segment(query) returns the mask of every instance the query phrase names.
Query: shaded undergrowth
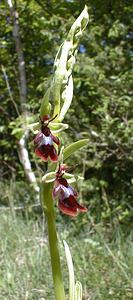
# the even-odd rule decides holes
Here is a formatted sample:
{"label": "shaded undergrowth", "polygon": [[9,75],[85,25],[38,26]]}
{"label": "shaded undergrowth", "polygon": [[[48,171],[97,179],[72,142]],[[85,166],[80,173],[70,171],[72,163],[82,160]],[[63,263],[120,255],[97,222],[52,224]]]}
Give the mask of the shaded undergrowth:
{"label": "shaded undergrowth", "polygon": [[[73,258],[75,271],[76,279],[81,281],[83,285],[84,296],[83,300],[130,300],[133,296],[133,243],[132,232],[126,236],[122,232],[120,227],[116,229],[114,235],[110,230],[105,228],[100,224],[92,226],[85,224],[82,231],[77,232],[74,222],[66,222],[66,220],[61,218],[57,224],[59,231],[59,235],[61,256],[66,293],[68,292],[68,284],[67,280],[68,276],[62,241],[65,238],[70,247]],[[0,290],[1,300],[54,300],[53,288],[49,253],[45,220],[43,218],[37,219],[33,219],[23,218],[21,214],[13,216],[8,212],[0,215],[0,274]]]}

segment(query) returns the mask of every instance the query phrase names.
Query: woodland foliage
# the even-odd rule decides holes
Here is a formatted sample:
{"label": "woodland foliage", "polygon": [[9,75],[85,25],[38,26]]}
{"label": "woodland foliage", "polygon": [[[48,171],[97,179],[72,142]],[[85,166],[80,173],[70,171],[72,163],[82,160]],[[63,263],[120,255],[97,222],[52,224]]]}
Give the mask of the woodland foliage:
{"label": "woodland foliage", "polygon": [[[37,122],[39,117],[38,113],[41,101],[46,90],[48,82],[53,72],[53,63],[57,51],[66,36],[69,29],[74,20],[80,13],[87,3],[90,16],[90,22],[83,36],[74,70],[74,98],[70,109],[65,121],[69,120],[69,141],[76,141],[80,138],[89,138],[89,144],[87,149],[75,155],[76,156],[68,161],[70,165],[79,164],[76,169],[85,176],[85,180],[79,188],[81,196],[89,207],[90,215],[95,221],[106,220],[119,221],[128,224],[133,216],[132,198],[133,194],[133,105],[131,87],[131,74],[132,54],[131,41],[132,37],[131,26],[131,1],[118,0],[114,1],[99,1],[95,0],[85,1],[72,0],[68,1],[23,1],[17,0],[16,9],[19,15],[20,36],[22,44],[26,70],[28,119]],[[23,189],[25,178],[23,169],[18,157],[18,140],[23,132],[21,126],[25,121],[21,114],[19,95],[18,63],[12,30],[13,22],[6,1],[0,7],[1,28],[0,26],[1,46],[0,108],[1,116],[0,130],[1,136],[1,152],[0,156],[1,166],[0,177],[1,185],[6,186],[12,177],[16,182],[16,188],[19,190]],[[31,131],[28,141],[27,146],[32,166],[37,178],[41,169],[42,175],[45,170],[39,159],[35,159],[32,142],[34,137]],[[4,67],[9,85],[10,93],[8,89],[2,67]],[[62,137],[66,144],[68,141],[67,131]]]}

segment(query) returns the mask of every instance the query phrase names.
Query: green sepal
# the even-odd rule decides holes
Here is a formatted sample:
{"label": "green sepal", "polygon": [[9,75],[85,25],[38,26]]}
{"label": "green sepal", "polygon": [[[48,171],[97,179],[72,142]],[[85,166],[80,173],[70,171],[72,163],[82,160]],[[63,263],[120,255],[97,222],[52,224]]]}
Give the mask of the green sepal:
{"label": "green sepal", "polygon": [[40,123],[38,122],[30,124],[26,127],[33,132],[35,134],[39,131],[40,127]]}
{"label": "green sepal", "polygon": [[79,176],[76,175],[76,176],[72,174],[66,172],[64,175],[64,178],[66,178],[69,184],[79,181],[83,180],[81,181],[83,181],[84,177],[82,176],[77,175]]}
{"label": "green sepal", "polygon": [[[55,123],[51,122],[49,125],[50,130],[55,134],[57,134],[63,131],[64,130],[68,129],[68,124],[62,123]],[[30,124],[26,127],[33,132],[35,135],[40,129],[40,123],[38,122]]]}
{"label": "green sepal", "polygon": [[89,140],[90,139],[83,139],[81,140],[80,140],[71,144],[67,147],[64,149],[63,154],[64,160],[65,160],[71,155],[75,152],[88,144]]}
{"label": "green sepal", "polygon": [[68,127],[68,124],[63,123],[59,123],[51,122],[49,125],[49,126],[52,132],[53,131],[55,134],[67,129],[68,129],[69,125]]}
{"label": "green sepal", "polygon": [[50,183],[54,181],[56,177],[56,172],[48,172],[50,173],[46,173],[42,178],[42,182],[49,183]]}

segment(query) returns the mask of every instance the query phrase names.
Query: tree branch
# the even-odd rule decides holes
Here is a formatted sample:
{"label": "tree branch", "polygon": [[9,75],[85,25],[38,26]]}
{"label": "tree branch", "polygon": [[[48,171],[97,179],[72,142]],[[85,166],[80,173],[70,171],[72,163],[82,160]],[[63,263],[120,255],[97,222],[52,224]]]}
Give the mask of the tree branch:
{"label": "tree branch", "polygon": [[8,78],[6,71],[6,70],[2,64],[1,66],[2,70],[6,84],[10,99],[13,104],[17,114],[17,116],[20,116],[20,113],[17,106],[15,101],[14,101],[10,86]]}

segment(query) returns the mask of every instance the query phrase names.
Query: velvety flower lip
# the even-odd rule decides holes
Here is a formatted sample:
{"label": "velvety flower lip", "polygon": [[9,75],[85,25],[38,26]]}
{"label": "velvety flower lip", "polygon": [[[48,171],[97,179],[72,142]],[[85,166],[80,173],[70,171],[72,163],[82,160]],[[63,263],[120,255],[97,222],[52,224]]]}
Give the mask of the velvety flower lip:
{"label": "velvety flower lip", "polygon": [[58,146],[60,143],[58,137],[54,136],[51,132],[50,128],[48,127],[49,121],[49,116],[47,115],[41,119],[41,130],[36,136],[34,140],[34,143],[36,147],[35,150],[36,155],[38,156],[45,161],[47,161],[49,157],[51,161],[56,162],[57,162],[58,158],[58,155],[56,150],[53,144],[54,143],[56,143]]}
{"label": "velvety flower lip", "polygon": [[[77,216],[79,212],[86,212],[87,210],[87,208],[83,206],[82,206],[77,202],[78,194],[74,189],[73,187],[69,185],[66,179],[62,177],[63,175],[62,176],[60,172],[58,169],[56,178],[53,189],[53,198],[59,197],[58,206],[61,212],[68,215],[73,217]],[[62,167],[61,172],[64,170]]]}

